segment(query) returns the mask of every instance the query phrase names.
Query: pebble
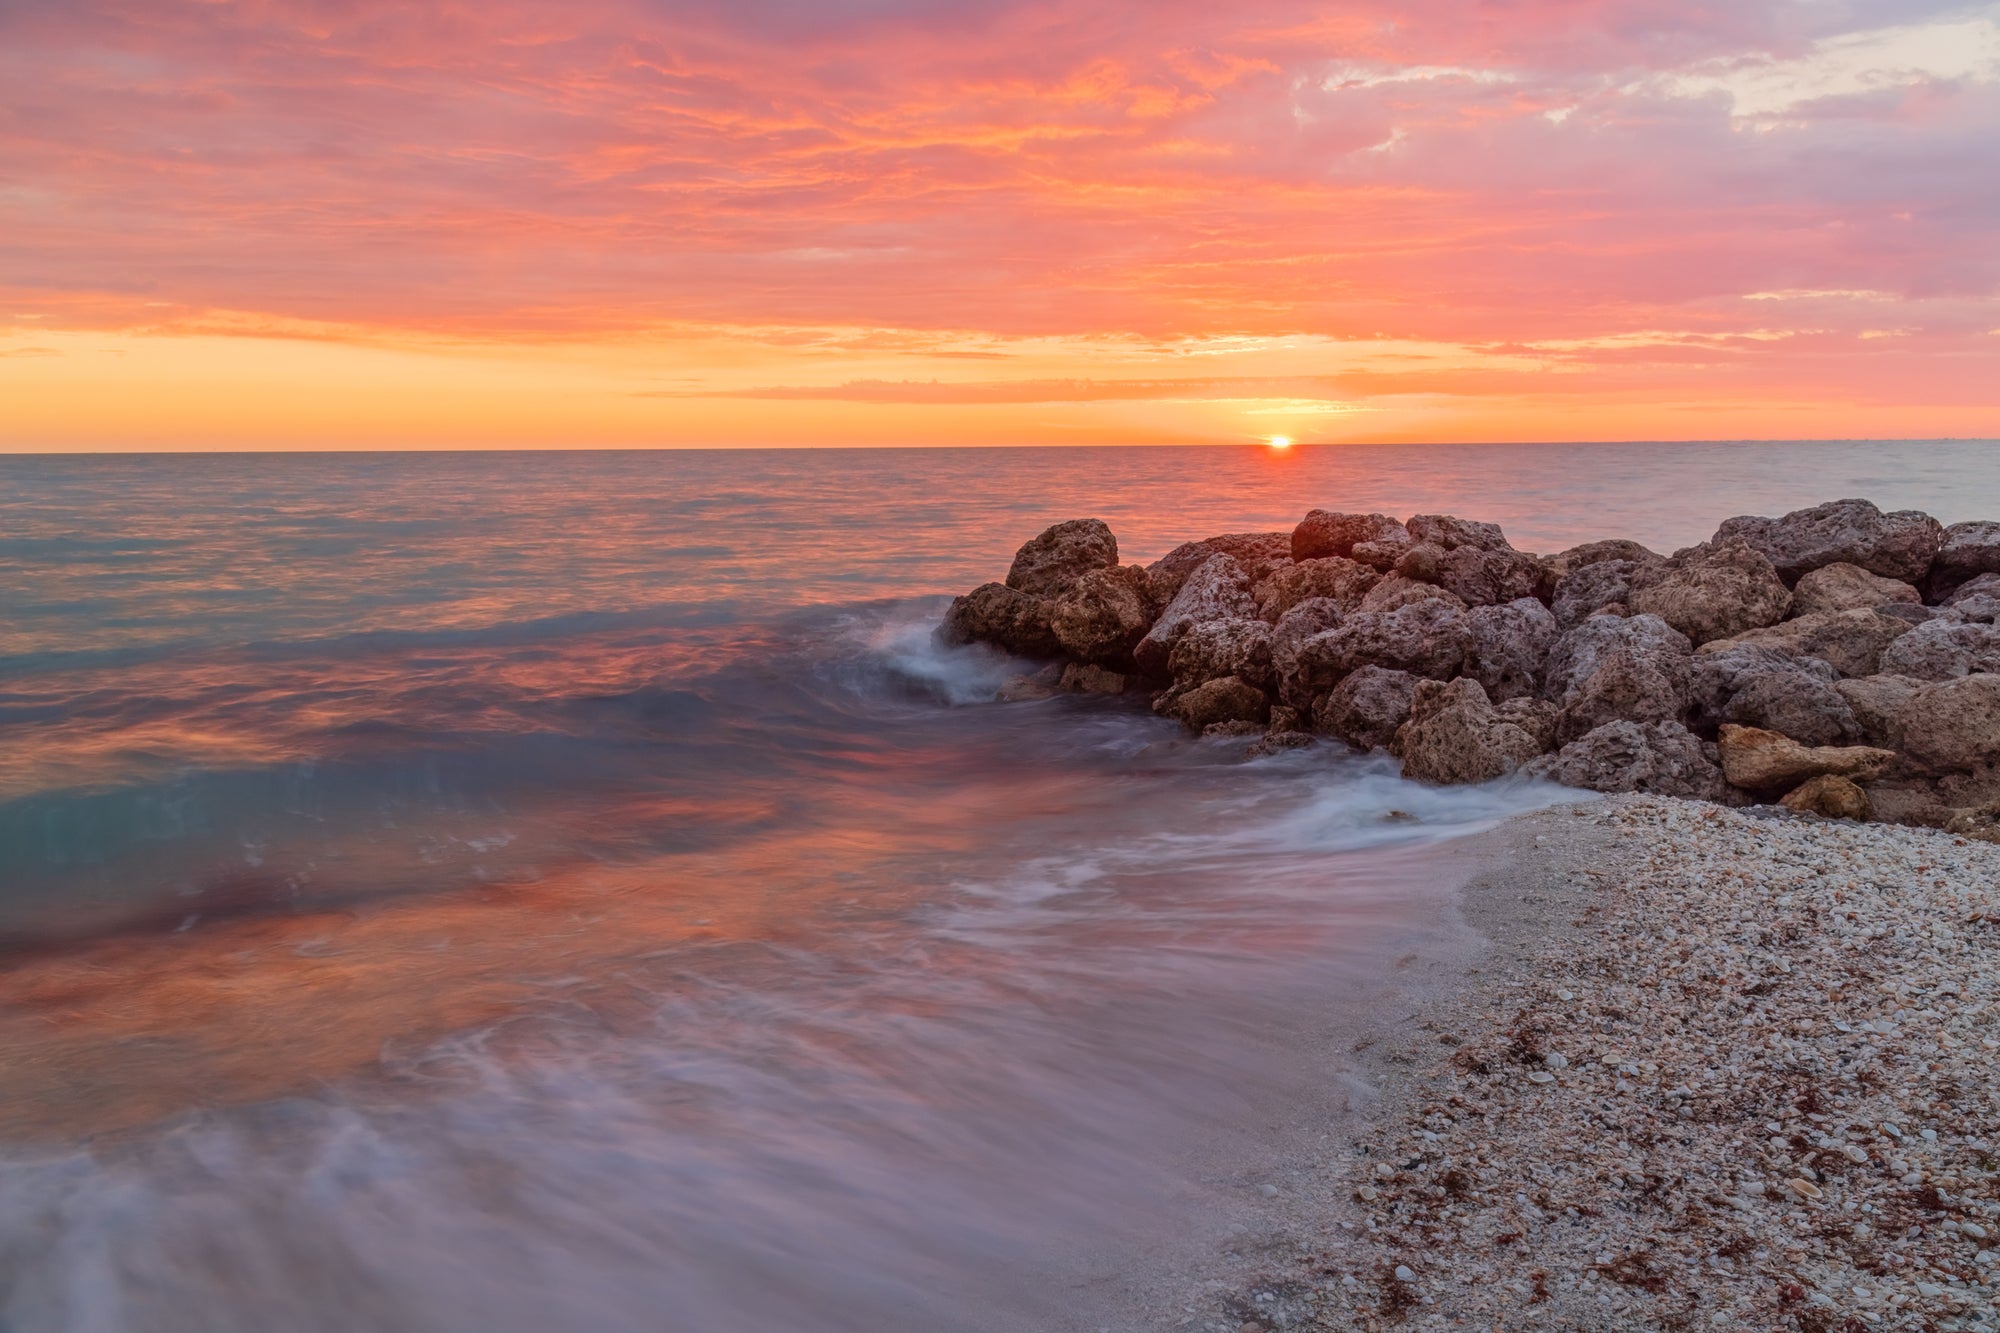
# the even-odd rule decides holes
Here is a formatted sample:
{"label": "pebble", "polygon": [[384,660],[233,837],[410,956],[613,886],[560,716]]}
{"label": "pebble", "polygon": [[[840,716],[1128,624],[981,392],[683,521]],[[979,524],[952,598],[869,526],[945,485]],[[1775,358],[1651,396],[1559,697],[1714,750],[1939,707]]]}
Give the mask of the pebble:
{"label": "pebble", "polygon": [[1401,1282],[1409,1283],[1416,1281],[1416,1273],[1405,1265],[1397,1265],[1394,1270],[1394,1277]]}

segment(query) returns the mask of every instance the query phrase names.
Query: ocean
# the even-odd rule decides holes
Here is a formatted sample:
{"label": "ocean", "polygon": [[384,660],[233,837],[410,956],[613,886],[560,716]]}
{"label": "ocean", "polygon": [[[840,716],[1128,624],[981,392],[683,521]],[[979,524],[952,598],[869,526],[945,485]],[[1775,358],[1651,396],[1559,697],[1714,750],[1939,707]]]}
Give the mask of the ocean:
{"label": "ocean", "polygon": [[950,594],[1002,576],[1017,544],[1064,517],[1108,520],[1129,562],[1215,532],[1288,529],[1310,508],[1450,513],[1496,521],[1526,550],[1626,535],[1665,551],[1706,538],[1721,519],[1856,495],[1954,520],[2000,516],[2000,444],[1860,443],[1660,445],[0,457],[0,1330],[201,1330],[997,1330],[1113,1326],[1111,1287],[1257,1226],[1269,1183],[1230,1173],[1231,1148],[1277,1106],[1296,1128],[1335,1113],[1337,1074],[1300,1046],[1388,987],[1401,960],[1461,941],[1448,900],[1455,847],[1512,813],[1581,796],[1527,783],[1427,790],[1335,745],[1246,761],[1241,742],[1192,741],[1133,701],[987,702],[1018,663],[930,638]]}

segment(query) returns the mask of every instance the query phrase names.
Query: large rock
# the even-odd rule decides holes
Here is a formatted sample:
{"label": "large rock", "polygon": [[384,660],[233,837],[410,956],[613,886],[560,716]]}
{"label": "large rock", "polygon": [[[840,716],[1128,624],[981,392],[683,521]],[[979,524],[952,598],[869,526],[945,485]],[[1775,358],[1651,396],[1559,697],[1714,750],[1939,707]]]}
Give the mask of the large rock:
{"label": "large rock", "polygon": [[1392,749],[1402,761],[1404,777],[1433,783],[1454,784],[1487,781],[1512,772],[1540,754],[1541,746],[1531,732],[1499,716],[1477,681],[1462,678],[1445,683],[1425,679],[1417,682],[1409,720],[1398,730]]}
{"label": "large rock", "polygon": [[1359,562],[1384,571],[1393,569],[1413,543],[1406,532],[1394,537],[1355,543],[1348,556]]}
{"label": "large rock", "polygon": [[1693,650],[1686,637],[1656,616],[1594,617],[1562,634],[1549,655],[1544,690],[1553,701],[1562,702],[1614,654],[1624,652],[1652,662],[1675,683],[1677,692],[1685,690]]}
{"label": "large rock", "polygon": [[1438,601],[1423,601],[1389,612],[1359,612],[1343,618],[1337,626],[1305,641],[1296,651],[1298,682],[1294,689],[1305,697],[1316,699],[1362,666],[1376,665],[1442,681],[1457,675],[1466,657],[1467,635],[1463,613]]}
{"label": "large rock", "polygon": [[1549,657],[1562,631],[1551,611],[1533,598],[1525,597],[1500,605],[1480,606],[1467,612],[1463,619],[1467,645],[1462,674],[1480,682],[1493,702],[1539,695]]}
{"label": "large rock", "polygon": [[1329,598],[1314,598],[1302,602],[1280,617],[1272,632],[1272,661],[1281,700],[1286,706],[1308,714],[1316,701],[1310,683],[1301,668],[1298,656],[1300,649],[1308,640],[1340,623],[1345,614],[1339,603]]}
{"label": "large rock", "polygon": [[1131,686],[1132,679],[1129,675],[1092,664],[1073,662],[1063,667],[1058,683],[1059,690],[1066,693],[1100,695],[1120,695]]}
{"label": "large rock", "polygon": [[1839,676],[1829,664],[1817,659],[1804,657],[1793,651],[1732,640],[1704,646],[1694,657],[1689,678],[1687,723],[1696,732],[1711,736],[1721,722],[1736,720],[1729,715],[1730,702],[1762,675],[1773,674],[1801,677],[1815,684],[1830,687]]}
{"label": "large rock", "polygon": [[1268,578],[1280,568],[1291,562],[1289,536],[1282,533],[1241,533],[1224,535],[1182,544],[1147,567],[1151,595],[1157,604],[1165,606],[1175,598],[1189,577],[1209,560],[1218,555],[1227,555],[1237,561],[1252,587]]}
{"label": "large rock", "polygon": [[2000,626],[1939,617],[1915,627],[1888,646],[1880,655],[1880,671],[1939,682],[1980,672],[2000,672]]}
{"label": "large rock", "polygon": [[1863,739],[1863,731],[1847,699],[1830,680],[1797,670],[1760,672],[1750,675],[1728,700],[1720,715],[1723,722],[1777,732],[1809,746],[1843,745]]}
{"label": "large rock", "polygon": [[1978,674],[1922,686],[1915,690],[1900,712],[1897,729],[1902,738],[1905,755],[1933,772],[1967,772],[2000,762],[2000,674]]}
{"label": "large rock", "polygon": [[1737,644],[1769,648],[1825,662],[1841,676],[1866,676],[1878,673],[1885,649],[1913,628],[1910,622],[1869,607],[1807,615],[1702,646],[1704,654]]}
{"label": "large rock", "polygon": [[1791,616],[1798,617],[1820,613],[1873,608],[1889,603],[1921,603],[1920,591],[1911,583],[1879,576],[1857,565],[1841,562],[1820,567],[1802,576],[1795,587]]}
{"label": "large rock", "polygon": [[1837,563],[1851,564],[1886,578],[1915,582],[1926,577],[1945,537],[1944,529],[1930,516],[1913,510],[1885,514],[1867,500],[1846,499],[1792,512],[1781,518],[1739,517],[1724,521],[1716,535],[1716,544],[1739,538],[1764,555],[1788,584],[1797,582],[1805,573]]}
{"label": "large rock", "polygon": [[2000,597],[2000,573],[1989,573],[1976,576],[1961,584],[1941,601],[1941,605],[1948,608],[1955,608],[1970,601],[1992,597]]}
{"label": "large rock", "polygon": [[1941,599],[1948,596],[1964,584],[1981,574],[2000,573],[2000,521],[1988,520],[1955,524],[1945,530],[1931,570],[1930,587],[1934,598]]}
{"label": "large rock", "polygon": [[1548,574],[1538,558],[1508,549],[1485,549],[1468,545],[1447,549],[1437,563],[1434,581],[1472,606],[1493,605],[1539,596]]}
{"label": "large rock", "polygon": [[1341,513],[1315,509],[1293,530],[1290,540],[1290,552],[1293,559],[1301,562],[1326,557],[1351,557],[1354,546],[1363,543],[1381,543],[1400,546],[1409,544],[1409,536],[1403,524],[1388,515]]}
{"label": "large rock", "polygon": [[1768,559],[1740,540],[1728,540],[1682,553],[1671,565],[1637,567],[1627,605],[1636,614],[1657,615],[1698,645],[1780,622],[1790,608],[1791,595]]}
{"label": "large rock", "polygon": [[1492,551],[1513,551],[1499,526],[1495,524],[1461,519],[1447,515],[1420,515],[1410,518],[1405,526],[1413,541],[1432,545],[1445,550],[1468,548]]}
{"label": "large rock", "polygon": [[1891,673],[1841,680],[1834,685],[1849,706],[1859,730],[1859,739],[1869,745],[1895,750],[1903,749],[1900,720],[1903,710],[1925,682]]}
{"label": "large rock", "polygon": [[1789,790],[1808,779],[1824,775],[1848,777],[1872,776],[1886,770],[1897,759],[1893,751],[1864,746],[1807,746],[1780,734],[1758,728],[1725,724],[1721,729],[1718,745],[1724,774],[1730,783],[1750,791]]}
{"label": "large rock", "polygon": [[1191,732],[1199,734],[1216,725],[1237,722],[1254,724],[1260,728],[1268,718],[1271,707],[1267,696],[1253,685],[1236,677],[1207,681],[1190,689],[1171,688],[1156,699],[1154,706],[1156,712],[1179,721]]}
{"label": "large rock", "polygon": [[1077,519],[1056,524],[1020,547],[1006,578],[1006,586],[1030,595],[1053,598],[1063,596],[1089,571],[1118,565],[1118,551],[1115,537],[1106,523],[1096,519]]}
{"label": "large rock", "polygon": [[1564,746],[1560,751],[1528,764],[1525,773],[1567,786],[1608,793],[1646,792],[1683,798],[1720,801],[1726,794],[1722,773],[1698,739],[1677,722],[1664,721],[1647,724],[1624,720],[1605,723]]}
{"label": "large rock", "polygon": [[[1189,627],[1200,622],[1233,618],[1255,618],[1258,610],[1251,594],[1251,577],[1235,558],[1227,554],[1212,554],[1183,580],[1177,592],[1133,651],[1134,662],[1143,673],[1155,676],[1165,675],[1172,650]],[[1155,567],[1149,568],[1149,582],[1156,592],[1160,586]]]}
{"label": "large rock", "polygon": [[1336,556],[1309,559],[1281,567],[1252,589],[1263,618],[1274,622],[1299,603],[1315,597],[1331,598],[1349,610],[1360,610],[1364,598],[1383,576],[1378,570],[1345,558]]}
{"label": "large rock", "polygon": [[1055,604],[1049,614],[1049,627],[1064,651],[1079,661],[1122,671],[1131,667],[1133,649],[1149,630],[1155,618],[1145,571],[1137,565],[1087,570]]}
{"label": "large rock", "polygon": [[1577,568],[1560,579],[1553,590],[1550,607],[1558,622],[1566,630],[1572,628],[1605,608],[1625,606],[1631,594],[1633,573],[1640,567],[1635,561],[1614,559],[1589,563]]}
{"label": "large rock", "polygon": [[1577,546],[1545,559],[1545,563],[1557,580],[1593,565],[1615,561],[1639,564],[1664,564],[1667,558],[1635,542],[1624,539],[1606,539]]}
{"label": "large rock", "polygon": [[1271,647],[1273,627],[1258,618],[1230,618],[1194,624],[1182,635],[1169,656],[1169,667],[1176,686],[1189,690],[1208,681],[1234,676],[1266,691],[1273,683]]}
{"label": "large rock", "polygon": [[1366,611],[1391,611],[1423,600],[1441,600],[1455,609],[1464,610],[1467,604],[1460,597],[1435,584],[1414,579],[1392,572],[1374,585],[1363,599],[1360,609]]}
{"label": "large rock", "polygon": [[1871,807],[1867,793],[1849,778],[1832,775],[1822,775],[1808,780],[1781,798],[1779,804],[1795,811],[1831,818],[1865,822],[1871,818]]}
{"label": "large rock", "polygon": [[1047,599],[1024,593],[1000,583],[989,583],[953,600],[936,634],[947,645],[986,643],[1025,657],[1056,656],[1062,649],[1049,623],[1053,605]]}
{"label": "large rock", "polygon": [[1313,729],[1333,736],[1363,750],[1387,747],[1410,714],[1418,679],[1406,672],[1370,665],[1350,673],[1314,705],[1312,715]]}

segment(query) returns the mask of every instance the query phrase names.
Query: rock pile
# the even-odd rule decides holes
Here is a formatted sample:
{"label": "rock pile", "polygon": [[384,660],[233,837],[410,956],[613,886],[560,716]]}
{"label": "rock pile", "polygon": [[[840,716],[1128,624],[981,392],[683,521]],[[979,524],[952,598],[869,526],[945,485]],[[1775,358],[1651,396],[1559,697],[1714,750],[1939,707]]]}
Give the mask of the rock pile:
{"label": "rock pile", "polygon": [[1393,753],[1411,778],[1438,783],[1478,782],[1517,772],[1604,792],[1650,792],[1740,805],[1772,801],[1824,816],[1921,824],[1991,838],[2000,818],[2000,521],[1943,526],[1927,515],[1850,498],[1774,518],[1730,518],[1709,541],[1665,557],[1627,540],[1593,542],[1549,557],[1516,550],[1497,525],[1449,517],[1312,512],[1290,533],[1229,534],[1184,544],[1148,566],[1120,565],[1115,535],[1095,518],[1059,523],[1020,548],[1007,577],[954,600],[938,633],[948,644],[986,643],[1050,665],[1008,683],[1000,697],[1018,701],[1060,692],[1150,693],[1154,709],[1198,734],[1255,737],[1261,747],[1304,745],[1318,735]]}

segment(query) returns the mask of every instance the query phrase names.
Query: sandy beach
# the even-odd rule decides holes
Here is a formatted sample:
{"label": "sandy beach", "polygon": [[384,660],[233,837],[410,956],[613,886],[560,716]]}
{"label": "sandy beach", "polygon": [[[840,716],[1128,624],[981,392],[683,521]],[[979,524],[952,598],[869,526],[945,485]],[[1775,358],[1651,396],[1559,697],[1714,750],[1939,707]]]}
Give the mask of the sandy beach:
{"label": "sandy beach", "polygon": [[1462,915],[1487,941],[1468,957],[1440,958],[1339,1057],[1349,1084],[1363,1089],[1316,1160],[1291,1163],[1297,1198],[1287,1240],[1257,1256],[1244,1245],[1237,1272],[1257,1276],[1179,1316],[1178,1328],[1223,1330],[1420,1328],[1936,1330],[2000,1328],[2000,1108],[1991,1071],[2000,1042],[1994,953],[2000,949],[2000,847],[1933,831],[1845,824],[1654,797],[1623,797],[1516,818],[1483,841],[1490,867],[1463,888]]}

